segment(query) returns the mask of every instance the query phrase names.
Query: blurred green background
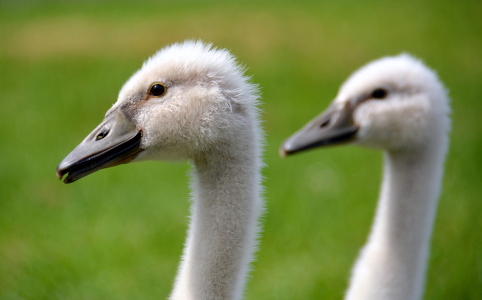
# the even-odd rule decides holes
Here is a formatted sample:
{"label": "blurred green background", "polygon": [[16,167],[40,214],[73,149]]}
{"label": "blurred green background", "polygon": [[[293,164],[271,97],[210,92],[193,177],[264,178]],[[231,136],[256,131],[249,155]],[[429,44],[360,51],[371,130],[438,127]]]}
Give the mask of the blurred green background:
{"label": "blurred green background", "polygon": [[265,180],[267,207],[260,250],[246,292],[246,299],[342,299],[351,267],[367,237],[374,213],[381,177],[381,152],[351,146],[318,150],[284,160],[278,158],[277,149],[283,140],[328,105],[340,85],[351,72],[367,62],[382,56],[408,52],[421,58],[438,73],[451,92],[453,127],[449,157],[433,236],[425,299],[482,299],[482,120],[482,1],[270,1],[131,1],[117,2],[3,1],[0,6],[0,299],[164,299],[169,295],[181,252],[187,224],[189,191],[187,165],[150,162],[122,166],[96,173],[71,185],[64,185],[55,177],[55,167],[98,123],[115,100],[121,86],[146,58],[165,45],[190,38],[198,38],[228,49],[239,58],[262,89],[264,127],[267,133]]}

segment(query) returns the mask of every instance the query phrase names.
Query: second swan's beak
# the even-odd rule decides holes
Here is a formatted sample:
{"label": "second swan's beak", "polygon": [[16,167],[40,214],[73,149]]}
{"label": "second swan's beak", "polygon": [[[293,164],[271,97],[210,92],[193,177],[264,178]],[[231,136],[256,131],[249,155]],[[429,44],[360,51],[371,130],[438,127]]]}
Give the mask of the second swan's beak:
{"label": "second swan's beak", "polygon": [[324,112],[315,118],[307,124],[300,130],[294,134],[283,143],[280,148],[280,155],[283,157],[302,151],[326,145],[332,145],[350,141],[353,140],[358,129],[353,120],[353,111],[351,102],[348,102],[343,105],[335,104],[331,106]]}
{"label": "second swan's beak", "polygon": [[142,131],[136,129],[136,127],[126,116],[121,109],[117,109],[106,116],[100,125],[92,132],[66,157],[61,161],[56,170],[57,175],[60,180],[68,172],[68,176],[64,179],[64,183],[70,183],[101,169],[115,166],[120,164],[127,163],[136,157],[138,153],[142,151],[140,146],[142,135]]}

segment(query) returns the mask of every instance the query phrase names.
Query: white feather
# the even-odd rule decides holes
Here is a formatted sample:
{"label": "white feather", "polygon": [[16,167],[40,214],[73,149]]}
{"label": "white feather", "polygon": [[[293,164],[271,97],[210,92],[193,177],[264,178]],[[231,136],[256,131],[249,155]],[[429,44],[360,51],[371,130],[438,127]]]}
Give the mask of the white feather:
{"label": "white feather", "polygon": [[[128,80],[120,91],[117,103],[111,108],[125,107],[138,128],[144,133],[140,147],[144,149],[134,161],[151,160],[179,160],[188,159],[193,163],[192,180],[192,215],[182,261],[172,294],[170,299],[197,300],[241,299],[247,275],[256,247],[256,237],[259,230],[258,218],[263,208],[260,169],[262,165],[261,159],[262,133],[258,118],[258,90],[243,73],[242,69],[228,51],[216,49],[199,41],[188,41],[164,48],[145,62],[141,69]],[[164,84],[168,90],[163,97],[146,99],[145,95],[152,84],[158,82]]]}

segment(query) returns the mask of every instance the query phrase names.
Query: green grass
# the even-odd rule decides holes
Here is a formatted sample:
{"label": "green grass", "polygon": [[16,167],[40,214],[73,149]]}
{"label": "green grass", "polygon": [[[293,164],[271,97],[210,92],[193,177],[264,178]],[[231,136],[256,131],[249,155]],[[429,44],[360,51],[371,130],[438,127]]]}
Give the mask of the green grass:
{"label": "green grass", "polygon": [[264,125],[267,135],[265,179],[267,207],[260,250],[246,292],[246,299],[342,299],[351,267],[366,238],[374,212],[381,175],[381,156],[380,152],[351,147],[333,148],[315,151],[284,160],[278,158],[277,149],[282,141],[327,105],[335,95],[339,84],[355,69],[373,59],[406,51],[419,57],[436,70],[451,92],[453,112],[453,130],[442,195],[435,224],[425,299],[482,299],[482,121],[482,40],[481,1],[414,1],[401,3],[382,1],[302,1],[194,2],[113,2],[68,4],[57,1],[0,4],[0,99],[2,115],[0,121],[0,299],[165,299],[169,294],[181,252],[188,216],[188,165],[154,162],[126,165],[96,173],[72,185],[62,185],[55,176],[54,169],[60,161],[102,118],[105,112],[116,99],[119,88],[147,57],[166,44],[190,38],[200,38],[231,50],[248,68],[248,72],[262,88]]}

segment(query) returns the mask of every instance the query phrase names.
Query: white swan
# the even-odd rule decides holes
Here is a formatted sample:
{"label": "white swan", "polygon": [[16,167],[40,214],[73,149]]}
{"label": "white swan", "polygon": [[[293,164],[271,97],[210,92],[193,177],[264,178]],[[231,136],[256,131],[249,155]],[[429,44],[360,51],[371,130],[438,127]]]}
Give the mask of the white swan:
{"label": "white swan", "polygon": [[375,220],[367,243],[361,253],[354,268],[346,299],[386,300],[391,299],[409,300],[422,298],[430,239],[443,172],[443,166],[448,146],[448,134],[450,123],[448,115],[450,111],[447,93],[434,72],[409,55],[404,54],[394,57],[386,57],[368,64],[356,72],[344,83],[330,108],[288,139],[281,148],[281,154],[285,155],[319,146],[350,142],[369,147],[385,149],[384,175]]}
{"label": "white swan", "polygon": [[107,113],[102,123],[58,165],[57,174],[60,179],[66,174],[65,183],[70,183],[98,170],[131,161],[156,160],[179,160],[190,159],[194,165],[191,186],[193,190],[192,215],[183,257],[170,299],[223,300],[241,298],[247,274],[256,246],[256,237],[258,230],[258,218],[262,210],[261,183],[260,177],[262,136],[257,112],[258,90],[243,73],[242,69],[228,51],[215,49],[200,42],[188,41],[180,44],[175,44],[161,50],[144,63],[141,69],[128,80],[120,91],[117,102]]}

